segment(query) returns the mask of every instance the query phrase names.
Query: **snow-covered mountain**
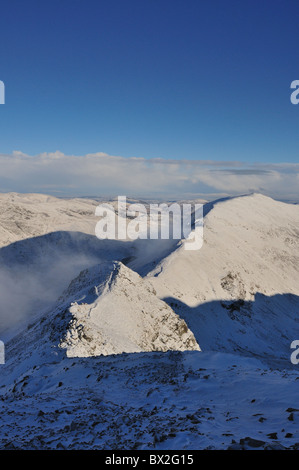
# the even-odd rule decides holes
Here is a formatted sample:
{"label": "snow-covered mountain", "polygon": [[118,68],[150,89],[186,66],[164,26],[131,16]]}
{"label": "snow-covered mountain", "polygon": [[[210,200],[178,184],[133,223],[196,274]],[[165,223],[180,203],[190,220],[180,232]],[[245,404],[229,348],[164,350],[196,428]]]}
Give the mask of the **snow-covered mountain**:
{"label": "snow-covered mountain", "polygon": [[[185,251],[183,241],[165,244],[155,240],[142,240],[134,242],[101,241],[92,236],[90,227],[84,232],[83,223],[64,229],[55,225],[56,212],[49,211],[53,233],[41,232],[33,238],[28,231],[0,249],[1,266],[5,268],[1,283],[8,283],[1,290],[1,314],[5,316],[26,308],[26,327],[19,325],[19,329],[5,345],[6,365],[1,365],[0,388],[2,427],[1,448],[65,449],[118,449],[299,448],[299,414],[297,402],[297,366],[290,362],[290,343],[298,337],[298,279],[299,207],[255,194],[206,204],[203,247],[198,251]],[[24,301],[26,289],[31,290],[30,299],[41,296],[40,308]],[[68,217],[73,206],[82,202],[65,201]],[[83,201],[94,208],[96,203]],[[31,282],[23,283],[27,275]]]}
{"label": "snow-covered mountain", "polygon": [[83,357],[146,351],[188,350],[199,350],[193,334],[188,329],[186,323],[177,316],[167,304],[157,298],[154,291],[147,286],[140,276],[119,262],[94,267],[81,273],[71,284],[64,295],[70,298],[73,296],[76,301],[72,302],[69,312],[73,315],[65,334],[60,343],[60,347],[66,349],[67,357]]}
{"label": "snow-covered mountain", "polygon": [[258,194],[229,199],[205,205],[204,232],[203,247],[199,250],[191,251],[185,250],[183,245],[168,256],[149,274],[160,296],[175,296],[190,306],[219,299],[228,300],[241,299],[251,301],[257,292],[268,296],[287,293],[298,294],[299,249],[299,205],[286,204]]}
{"label": "snow-covered mountain", "polygon": [[160,262],[146,277],[155,289],[158,296],[166,301],[181,316],[185,319],[202,349],[241,353],[271,359],[283,359],[289,363],[289,349],[291,341],[298,331],[299,271],[299,206],[282,203],[258,194],[230,199],[205,205],[204,236],[203,247],[197,251],[186,251],[183,244]]}
{"label": "snow-covered mountain", "polygon": [[69,200],[41,194],[31,194],[5,193],[0,195],[0,246],[6,246],[13,242],[54,232],[65,231],[73,231],[94,234],[94,211],[99,202],[89,199],[82,199],[76,198]]}
{"label": "snow-covered mountain", "polygon": [[[99,240],[95,235],[95,229],[98,219],[94,213],[99,201],[87,199],[63,199],[37,194],[10,194],[0,194],[0,295],[1,299],[0,310],[0,336],[7,338],[7,328],[17,327],[43,312],[51,306],[81,270],[103,262],[122,261],[127,264],[134,257],[137,271],[146,265],[151,265],[157,259],[162,259],[171,252],[176,243],[168,240],[141,240],[131,241]],[[117,200],[107,201],[117,209]]]}

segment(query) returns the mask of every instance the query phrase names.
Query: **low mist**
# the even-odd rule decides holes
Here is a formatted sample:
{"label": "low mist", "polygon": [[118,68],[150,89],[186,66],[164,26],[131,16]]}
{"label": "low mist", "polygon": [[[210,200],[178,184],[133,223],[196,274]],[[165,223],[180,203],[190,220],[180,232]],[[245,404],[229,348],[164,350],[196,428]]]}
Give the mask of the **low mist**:
{"label": "low mist", "polygon": [[50,307],[54,305],[59,297],[81,270],[111,259],[120,260],[126,256],[129,245],[120,244],[116,247],[115,242],[100,241],[96,237],[74,232],[55,232],[47,235],[20,241],[0,249],[0,329],[1,339],[11,335],[18,329],[36,317],[46,312]]}

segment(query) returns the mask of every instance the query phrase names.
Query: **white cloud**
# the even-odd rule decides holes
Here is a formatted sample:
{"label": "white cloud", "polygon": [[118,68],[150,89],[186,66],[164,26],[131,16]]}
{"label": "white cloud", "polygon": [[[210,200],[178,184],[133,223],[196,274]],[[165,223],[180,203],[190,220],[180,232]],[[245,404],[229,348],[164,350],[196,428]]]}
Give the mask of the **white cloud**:
{"label": "white cloud", "polygon": [[207,193],[236,195],[254,191],[263,193],[276,198],[298,200],[299,164],[284,163],[278,164],[247,164],[235,161],[227,162],[203,160],[169,160],[158,158],[146,159],[138,157],[127,158],[120,156],[112,156],[105,153],[88,154],[83,156],[66,155],[58,151],[51,153],[44,153],[34,156],[27,155],[19,151],[15,151],[10,155],[0,154],[0,192],[40,192],[72,196],[109,196],[123,194],[130,196],[177,197],[203,196]]}

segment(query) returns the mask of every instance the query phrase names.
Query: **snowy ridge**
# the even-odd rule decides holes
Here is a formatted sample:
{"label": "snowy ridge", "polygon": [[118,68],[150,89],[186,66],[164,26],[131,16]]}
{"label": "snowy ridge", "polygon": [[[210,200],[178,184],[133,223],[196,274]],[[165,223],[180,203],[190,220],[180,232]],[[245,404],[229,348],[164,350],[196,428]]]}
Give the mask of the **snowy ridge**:
{"label": "snowy ridge", "polygon": [[[146,285],[140,276],[118,261],[109,265],[100,265],[81,273],[77,279],[72,282],[66,293],[68,296],[70,291],[78,293],[80,300],[72,303],[69,311],[73,316],[65,336],[60,343],[60,348],[65,348],[68,357],[80,357],[147,351],[188,350],[200,350],[193,335],[187,327],[185,322],[178,317],[167,304],[157,298],[153,290]],[[82,295],[82,283],[89,287]]]}
{"label": "snowy ridge", "polygon": [[289,346],[298,329],[299,269],[299,206],[282,203],[258,194],[230,199],[207,205],[204,226],[204,246],[198,251],[188,252],[181,246],[161,262],[146,278],[155,289],[159,297],[167,302],[178,314],[184,318],[204,351],[211,350],[234,352],[266,358],[283,359],[289,363]]}
{"label": "snowy ridge", "polygon": [[89,234],[94,234],[94,211],[99,202],[89,199],[83,199],[75,198],[71,200],[58,198],[42,194],[28,194],[8,193],[6,194],[0,194],[0,246],[6,246],[16,241],[47,234],[56,231],[79,231]]}

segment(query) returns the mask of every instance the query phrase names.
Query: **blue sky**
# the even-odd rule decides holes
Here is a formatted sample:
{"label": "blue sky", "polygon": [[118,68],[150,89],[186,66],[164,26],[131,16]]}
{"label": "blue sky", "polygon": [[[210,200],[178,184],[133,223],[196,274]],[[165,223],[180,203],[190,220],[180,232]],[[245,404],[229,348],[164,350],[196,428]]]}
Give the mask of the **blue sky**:
{"label": "blue sky", "polygon": [[299,34],[299,5],[297,0],[246,1],[230,0],[106,0],[2,0],[0,6],[0,78],[6,85],[6,104],[0,106],[0,154],[9,155],[18,150],[32,156],[59,151],[66,155],[85,155],[99,152],[129,158],[185,160],[235,161],[252,165],[258,163],[297,163],[299,144],[299,107],[290,103],[290,83],[299,78],[298,44]]}

